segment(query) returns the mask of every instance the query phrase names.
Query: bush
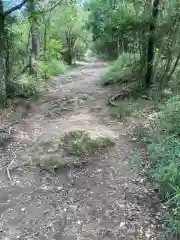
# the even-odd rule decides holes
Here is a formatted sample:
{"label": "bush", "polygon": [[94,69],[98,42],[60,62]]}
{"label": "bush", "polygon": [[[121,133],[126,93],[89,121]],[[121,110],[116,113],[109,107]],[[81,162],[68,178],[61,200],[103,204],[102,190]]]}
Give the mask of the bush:
{"label": "bush", "polygon": [[168,232],[168,237],[173,240],[180,239],[180,213],[179,209],[180,203],[180,141],[179,137],[180,131],[180,119],[179,115],[180,109],[180,96],[175,96],[168,100],[161,111],[157,114],[156,123],[157,130],[153,132],[155,134],[147,134],[152,138],[147,148],[148,152],[150,161],[151,159],[150,165],[149,174],[156,187],[159,191],[159,196],[161,197],[164,207],[163,220],[167,228]]}
{"label": "bush", "polygon": [[8,82],[6,87],[7,91],[7,98],[12,99],[16,97],[28,98],[33,97],[37,97],[38,93],[37,88],[36,90],[35,79],[31,76],[26,75],[22,75],[15,81]]}
{"label": "bush", "polygon": [[118,59],[111,65],[103,77],[103,85],[107,85],[117,83],[119,82],[122,83],[129,81],[133,78],[136,77],[140,69],[140,65],[139,62],[140,58],[139,55],[125,54],[125,53],[121,55],[120,55]]}
{"label": "bush", "polygon": [[53,76],[58,75],[65,73],[67,71],[67,67],[62,60],[53,60],[46,62],[46,63],[42,61],[38,63],[38,70],[41,77],[51,78],[49,77]]}
{"label": "bush", "polygon": [[162,111],[160,112],[159,117],[160,124],[161,130],[162,132],[166,132],[169,135],[173,134],[177,136],[180,136],[180,100],[180,96],[177,96],[170,98],[167,102]]}
{"label": "bush", "polygon": [[151,143],[148,147],[148,151],[150,158],[152,162],[152,168],[150,171],[152,178],[157,186],[159,190],[159,194],[164,203],[165,209],[166,209],[165,213],[164,218],[166,225],[174,239],[179,239],[180,235],[180,228],[175,226],[180,226],[180,214],[179,210],[180,202],[180,163],[179,159],[180,153],[180,140],[170,136],[165,138],[163,137],[161,138],[161,142],[157,143]]}

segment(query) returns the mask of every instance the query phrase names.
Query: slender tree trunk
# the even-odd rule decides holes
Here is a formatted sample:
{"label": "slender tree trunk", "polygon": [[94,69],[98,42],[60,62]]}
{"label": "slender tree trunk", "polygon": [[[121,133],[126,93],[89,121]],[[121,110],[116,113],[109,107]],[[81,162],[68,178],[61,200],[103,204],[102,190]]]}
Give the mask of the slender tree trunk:
{"label": "slender tree trunk", "polygon": [[0,0],[0,104],[4,103],[4,102],[6,99],[6,79],[5,62],[5,19],[4,15],[3,4],[2,0]]}
{"label": "slender tree trunk", "polygon": [[28,4],[29,20],[30,26],[31,40],[30,45],[31,43],[30,60],[29,64],[30,66],[30,74],[36,74],[36,63],[39,57],[40,51],[40,39],[39,34],[38,21],[35,6],[36,3],[35,0],[28,0]]}
{"label": "slender tree trunk", "polygon": [[47,17],[46,19],[46,14],[44,15],[43,16],[44,29],[43,38],[43,58],[45,62],[47,59],[46,52],[47,54],[47,39],[49,24],[50,24],[51,12],[50,12]]}
{"label": "slender tree trunk", "polygon": [[158,8],[160,3],[160,0],[155,0],[153,1],[152,12],[152,17],[151,22],[149,28],[149,34],[147,46],[147,70],[145,76],[145,87],[148,88],[149,88],[152,83],[153,71],[153,66],[155,51],[154,53],[155,38],[156,22],[158,16],[159,10]]}
{"label": "slender tree trunk", "polygon": [[68,31],[66,39],[68,48],[67,57],[67,63],[68,65],[72,65],[73,58],[73,54],[72,51],[73,53],[72,48],[72,38],[70,33]]}
{"label": "slender tree trunk", "polygon": [[44,31],[44,37],[43,35],[44,39],[43,38],[44,42],[43,56],[44,55],[43,57],[45,62],[46,61],[46,57],[47,47],[47,27],[45,24]]}

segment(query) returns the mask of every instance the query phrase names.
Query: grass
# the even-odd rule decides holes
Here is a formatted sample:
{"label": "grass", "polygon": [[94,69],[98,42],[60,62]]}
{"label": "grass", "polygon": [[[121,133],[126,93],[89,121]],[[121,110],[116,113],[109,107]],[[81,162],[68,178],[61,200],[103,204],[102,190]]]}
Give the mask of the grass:
{"label": "grass", "polygon": [[171,98],[164,104],[162,109],[158,112],[153,127],[151,123],[147,129],[142,122],[141,130],[141,134],[137,128],[136,132],[139,136],[139,139],[146,140],[147,147],[147,151],[149,158],[149,163],[148,174],[153,184],[158,190],[158,194],[161,199],[164,206],[163,211],[162,220],[167,228],[167,238],[175,240],[180,239],[180,213],[179,209],[180,203],[180,141],[179,137],[180,135],[180,96],[175,96]]}
{"label": "grass", "polygon": [[63,139],[63,144],[69,153],[75,156],[79,156],[90,153],[93,153],[97,151],[102,150],[110,146],[114,145],[114,141],[113,141],[108,137],[92,135],[88,132],[84,131],[79,131],[71,132],[65,135]]}
{"label": "grass", "polygon": [[150,110],[148,111],[153,111],[153,109],[157,109],[159,108],[159,104],[151,100],[148,100],[140,98],[138,99],[127,99],[116,101],[115,102],[116,106],[109,105],[109,111],[111,116],[116,118],[120,120],[124,120],[128,118],[129,117],[133,117],[137,118],[142,115],[145,111]]}
{"label": "grass", "polygon": [[47,62],[40,61],[38,64],[38,71],[40,76],[44,78],[45,76],[45,78],[49,78],[53,76],[64,74],[67,70],[67,67],[62,60],[58,60],[52,59],[51,61],[47,61]]}
{"label": "grass", "polygon": [[125,118],[129,117],[133,114],[133,110],[132,105],[130,102],[126,101],[122,101],[122,102],[117,103],[117,106],[113,106],[109,107],[109,111],[111,116],[116,118],[120,120],[124,120]]}
{"label": "grass", "polygon": [[123,53],[125,54],[120,55],[118,59],[110,66],[105,74],[102,79],[102,83],[103,85],[107,85],[111,84],[128,82],[136,75],[139,70],[139,57],[138,55],[134,55]]}
{"label": "grass", "polygon": [[[68,166],[79,166],[87,162],[86,156],[93,153],[104,150],[109,147],[114,145],[115,143],[110,137],[106,136],[97,136],[88,132],[89,131],[83,131],[79,130],[66,133],[64,136],[57,138],[50,139],[45,140],[41,139],[35,143],[34,147],[29,154],[29,156],[33,163],[48,170],[52,170]],[[27,158],[27,153],[25,157]]]}

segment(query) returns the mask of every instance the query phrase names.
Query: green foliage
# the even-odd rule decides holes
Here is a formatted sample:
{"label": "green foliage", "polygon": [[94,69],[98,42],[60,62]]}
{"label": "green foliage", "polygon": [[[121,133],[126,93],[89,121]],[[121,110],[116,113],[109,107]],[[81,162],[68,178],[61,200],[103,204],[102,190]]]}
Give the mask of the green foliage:
{"label": "green foliage", "polygon": [[111,1],[101,0],[99,1],[91,0],[88,6],[90,10],[89,22],[89,26],[92,30],[94,43],[94,48],[97,53],[105,56],[112,59],[117,58],[118,54],[124,51],[127,51],[127,47],[132,50],[137,52],[140,50],[133,43],[137,42],[137,36],[136,32],[138,32],[138,37],[140,37],[140,30],[147,29],[148,24],[149,20],[149,15],[148,10],[145,15],[146,5],[144,1],[133,2],[131,1],[125,1],[121,2],[117,1]]}
{"label": "green foliage", "polygon": [[[27,5],[27,8],[23,9],[20,14],[10,14],[5,20],[5,33],[3,30],[3,45],[5,49],[1,49],[1,55],[3,55],[6,62],[4,71],[5,79],[5,87],[7,82],[7,97],[11,98],[16,96],[29,97],[35,94],[35,89],[33,89],[34,81],[30,88],[30,85],[26,86],[19,85],[19,80],[16,78],[22,73],[26,73],[38,76],[37,81],[41,81],[43,77],[48,78],[54,75],[62,74],[66,71],[66,67],[62,60],[63,59],[67,61],[70,54],[73,61],[74,58],[83,59],[91,41],[91,33],[86,27],[86,23],[88,19],[88,11],[86,11],[74,1],[63,2],[56,7],[53,7],[48,4],[42,3],[35,4],[35,2]],[[50,4],[55,4],[54,2]]]}
{"label": "green foliage", "polygon": [[180,228],[177,228],[177,226],[180,226],[179,210],[180,198],[180,187],[179,189],[180,183],[180,163],[179,159],[180,153],[180,141],[176,138],[172,136],[168,137],[162,137],[160,142],[156,143],[153,143],[148,146],[148,152],[152,161],[152,168],[150,172],[151,175],[156,184],[159,189],[159,193],[164,202],[166,209],[166,213],[164,217],[165,222],[171,234],[174,238],[172,239],[179,239],[180,233]]}
{"label": "green foliage", "polygon": [[58,39],[61,39],[62,46],[61,47],[61,52],[64,59],[66,62],[66,58],[65,56],[67,53],[72,55],[73,58],[77,57],[78,59],[82,58],[86,51],[91,40],[91,33],[87,30],[86,25],[86,23],[88,19],[88,11],[86,11],[82,8],[79,7],[73,2],[68,4],[65,3],[61,5],[61,8],[55,10],[53,15],[51,19],[50,29],[49,30],[52,35]]}
{"label": "green foliage", "polygon": [[137,75],[139,71],[139,55],[135,55],[127,54],[123,53],[125,54],[120,55],[118,59],[111,65],[103,77],[103,85],[107,85],[117,83],[122,83],[131,81],[133,78],[137,77]]}
{"label": "green foliage", "polygon": [[180,235],[180,216],[179,212],[180,200],[180,163],[179,159],[180,155],[180,142],[179,138],[180,130],[180,120],[179,116],[180,106],[180,101],[179,95],[171,98],[165,103],[163,107],[156,117],[153,126],[149,121],[149,126],[142,125],[139,129],[134,129],[136,132],[136,137],[145,140],[148,145],[147,151],[149,156],[149,175],[154,184],[159,191],[159,195],[162,200],[164,206],[163,211],[163,215],[162,219],[165,224],[167,228],[167,232],[168,238],[173,239],[179,239]]}
{"label": "green foliage", "polygon": [[[29,98],[33,98],[37,97],[38,93],[38,92],[35,85],[34,86],[33,82],[23,83],[21,81],[17,81],[15,82],[9,82],[7,85],[7,97],[10,99],[12,99],[16,97]],[[26,75],[24,75],[24,80],[26,77]]]}
{"label": "green foliage", "polygon": [[67,67],[64,63],[64,62],[60,60],[56,60],[52,59],[51,61],[45,62],[42,61],[38,63],[38,67],[39,75],[43,77],[49,78],[53,76],[59,75],[65,73],[67,71]]}
{"label": "green foliage", "polygon": [[179,115],[180,109],[180,98],[179,96],[175,96],[171,98],[170,98],[167,102],[165,106],[162,111],[161,111],[159,115],[159,119],[161,130],[165,132],[166,134],[170,135],[172,134],[176,136],[180,136],[180,113]]}

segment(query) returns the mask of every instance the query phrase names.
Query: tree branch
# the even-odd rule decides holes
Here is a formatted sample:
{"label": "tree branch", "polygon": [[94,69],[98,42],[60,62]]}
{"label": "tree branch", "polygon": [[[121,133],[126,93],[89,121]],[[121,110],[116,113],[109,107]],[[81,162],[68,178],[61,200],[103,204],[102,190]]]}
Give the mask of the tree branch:
{"label": "tree branch", "polygon": [[27,2],[27,0],[23,0],[20,4],[18,4],[15,6],[4,12],[4,17],[5,17],[13,12],[22,8]]}

